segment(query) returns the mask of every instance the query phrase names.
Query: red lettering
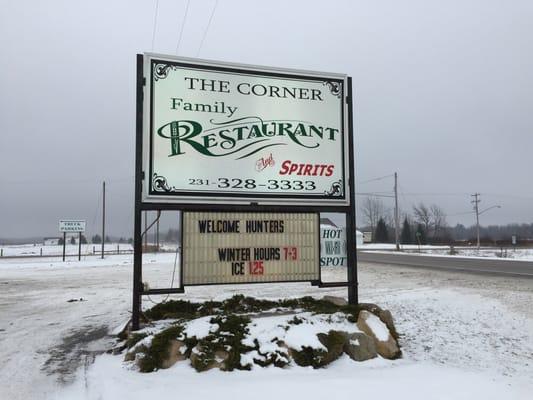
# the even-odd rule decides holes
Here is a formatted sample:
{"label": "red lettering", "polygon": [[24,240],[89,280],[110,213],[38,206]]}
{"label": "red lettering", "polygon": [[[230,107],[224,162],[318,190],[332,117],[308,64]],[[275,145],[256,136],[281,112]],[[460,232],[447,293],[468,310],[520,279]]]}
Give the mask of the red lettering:
{"label": "red lettering", "polygon": [[304,164],[294,163],[289,160],[285,160],[282,164],[281,170],[279,172],[280,175],[293,175],[291,174],[302,176],[329,176],[333,175],[335,166],[332,164]]}
{"label": "red lettering", "polygon": [[289,167],[291,163],[291,161],[287,160],[282,163],[282,167],[279,173],[281,175],[285,175],[289,171]]}
{"label": "red lettering", "polygon": [[311,175],[311,171],[313,166],[310,164],[306,164],[302,175]]}
{"label": "red lettering", "polygon": [[296,171],[298,168],[298,164],[292,164],[289,171],[289,175]]}

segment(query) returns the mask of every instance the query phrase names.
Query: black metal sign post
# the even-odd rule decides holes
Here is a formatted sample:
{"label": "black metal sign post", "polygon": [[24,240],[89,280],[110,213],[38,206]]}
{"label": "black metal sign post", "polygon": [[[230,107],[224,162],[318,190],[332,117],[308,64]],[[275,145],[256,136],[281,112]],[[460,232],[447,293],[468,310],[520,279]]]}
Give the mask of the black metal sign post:
{"label": "black metal sign post", "polygon": [[134,220],[134,256],[133,287],[132,330],[138,330],[140,317],[141,305],[142,281],[142,238],[141,234],[142,216],[141,202],[142,188],[142,141],[143,119],[143,88],[144,84],[143,69],[143,55],[137,54],[137,61],[136,98],[136,152],[135,157],[136,161],[135,170],[135,197]]}
{"label": "black metal sign post", "polygon": [[65,255],[66,239],[66,232],[63,232],[63,244],[62,259],[63,263],[65,260]]}
{"label": "black metal sign post", "polygon": [[144,289],[142,281],[142,236],[148,232],[142,232],[142,211],[199,211],[222,212],[276,212],[295,213],[328,212],[345,214],[346,220],[347,262],[347,281],[341,282],[310,282],[319,287],[348,287],[348,299],[350,304],[358,304],[358,289],[355,224],[355,188],[354,169],[352,91],[352,79],[348,77],[344,101],[347,105],[348,131],[348,172],[349,205],[308,205],[278,205],[250,203],[246,205],[240,204],[205,204],[184,202],[179,204],[167,202],[142,202],[143,183],[152,178],[143,169],[143,99],[144,88],[146,84],[144,76],[144,58],[143,54],[137,54],[136,96],[136,131],[135,178],[134,240],[133,289],[131,330],[135,331],[140,328],[142,295],[184,293],[183,282],[180,282],[180,288]]}
{"label": "black metal sign post", "polygon": [[82,233],[80,230],[79,235],[79,248],[78,261],[81,261],[81,251],[82,237]]}
{"label": "black metal sign post", "polygon": [[355,169],[354,160],[353,119],[353,106],[352,83],[352,78],[348,77],[347,99],[348,107],[348,122],[349,156],[349,167],[350,209],[346,216],[347,253],[348,288],[348,303],[354,305],[358,304],[358,285],[357,268],[356,235],[355,236],[356,222],[355,195],[355,178],[354,173]]}

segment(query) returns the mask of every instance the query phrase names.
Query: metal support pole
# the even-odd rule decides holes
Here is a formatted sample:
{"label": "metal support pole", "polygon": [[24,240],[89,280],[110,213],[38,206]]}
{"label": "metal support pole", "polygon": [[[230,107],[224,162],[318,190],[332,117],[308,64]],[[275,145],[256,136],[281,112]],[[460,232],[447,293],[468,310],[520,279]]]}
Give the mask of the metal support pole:
{"label": "metal support pole", "polygon": [[83,233],[79,232],[79,248],[78,261],[81,261],[81,246],[82,238],[82,234]]}
{"label": "metal support pole", "polygon": [[66,239],[66,232],[63,232],[63,246],[62,259],[64,263],[65,260],[65,255]]}
{"label": "metal support pole", "polygon": [[103,204],[102,223],[102,237],[101,252],[101,256],[102,260],[104,258],[105,238],[105,180],[103,183]]}
{"label": "metal support pole", "polygon": [[134,253],[133,276],[132,322],[131,327],[132,331],[138,330],[140,326],[140,320],[142,284],[142,238],[141,234],[142,224],[142,218],[141,201],[143,172],[142,169],[142,147],[143,109],[143,88],[144,84],[143,71],[143,55],[139,54],[137,56],[136,98],[136,125],[135,170],[135,185],[134,234]]}
{"label": "metal support pole", "polygon": [[400,250],[399,241],[399,218],[398,199],[397,178],[397,174],[395,171],[394,175],[394,179],[395,181],[394,185],[395,207],[395,216],[394,214],[395,222],[395,238],[396,250],[398,251]]}
{"label": "metal support pole", "polygon": [[356,231],[356,224],[355,189],[354,147],[353,128],[353,112],[352,89],[352,78],[348,77],[347,97],[346,99],[348,111],[348,132],[345,133],[348,135],[349,157],[348,176],[349,196],[350,202],[349,213],[346,214],[346,229],[347,251],[348,287],[348,301],[350,305],[358,305],[358,288],[357,265],[357,256]]}
{"label": "metal support pole", "polygon": [[476,221],[477,241],[477,249],[479,252],[480,248],[480,239],[479,218],[479,209],[478,205],[481,200],[479,198],[480,194],[478,193],[474,193],[476,194],[470,195],[475,199],[470,202],[474,204],[474,210],[476,214]]}

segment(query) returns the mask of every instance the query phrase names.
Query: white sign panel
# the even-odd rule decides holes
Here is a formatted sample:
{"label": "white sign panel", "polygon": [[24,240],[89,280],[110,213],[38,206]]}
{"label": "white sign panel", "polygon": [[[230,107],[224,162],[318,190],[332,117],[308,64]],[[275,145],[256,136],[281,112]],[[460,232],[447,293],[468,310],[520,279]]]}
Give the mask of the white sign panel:
{"label": "white sign panel", "polygon": [[312,281],[320,279],[319,262],[319,216],[315,213],[269,213],[185,212],[183,222],[183,285],[296,281]]}
{"label": "white sign panel", "polygon": [[237,203],[341,205],[349,205],[348,170],[348,142],[346,88],[346,75],[304,72],[209,62],[152,55],[145,55],[145,68],[143,164],[144,177],[143,202]]}
{"label": "white sign panel", "polygon": [[320,266],[347,266],[347,253],[346,230],[344,227],[340,228],[328,225],[320,225],[320,244],[321,248],[320,259]]}
{"label": "white sign panel", "polygon": [[59,223],[59,231],[62,232],[85,232],[86,225],[86,221],[84,220],[60,220]]}

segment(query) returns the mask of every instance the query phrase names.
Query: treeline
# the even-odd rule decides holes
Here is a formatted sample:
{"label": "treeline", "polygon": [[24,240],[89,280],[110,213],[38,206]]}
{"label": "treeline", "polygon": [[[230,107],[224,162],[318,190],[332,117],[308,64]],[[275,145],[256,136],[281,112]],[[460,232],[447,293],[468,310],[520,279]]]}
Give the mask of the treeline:
{"label": "treeline", "polygon": [[[427,205],[422,202],[412,207],[411,213],[401,212],[399,239],[401,244],[440,244],[465,243],[473,243],[477,241],[477,232],[475,224],[467,227],[461,224],[450,227],[447,222],[444,210],[436,204]],[[394,219],[392,210],[385,208],[381,200],[375,197],[368,197],[362,203],[359,214],[363,220],[359,230],[373,233],[372,238],[375,243],[395,243]],[[533,241],[533,223],[528,224],[515,224],[480,226],[480,242],[488,244],[501,243],[510,243],[514,235],[518,243]]]}

